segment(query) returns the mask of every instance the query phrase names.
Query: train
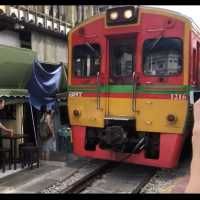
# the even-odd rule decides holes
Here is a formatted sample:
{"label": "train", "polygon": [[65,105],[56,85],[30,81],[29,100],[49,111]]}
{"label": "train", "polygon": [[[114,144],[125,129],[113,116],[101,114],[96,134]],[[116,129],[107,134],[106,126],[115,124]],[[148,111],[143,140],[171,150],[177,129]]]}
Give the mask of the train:
{"label": "train", "polygon": [[84,157],[164,168],[173,168],[178,165],[185,141],[190,140],[192,133],[192,117],[193,102],[200,97],[200,32],[198,26],[189,18],[179,13],[165,9],[142,6],[128,5],[124,6],[117,6],[107,9],[105,13],[91,18],[79,24],[68,33],[68,115],[72,132],[73,150],[76,155]]}

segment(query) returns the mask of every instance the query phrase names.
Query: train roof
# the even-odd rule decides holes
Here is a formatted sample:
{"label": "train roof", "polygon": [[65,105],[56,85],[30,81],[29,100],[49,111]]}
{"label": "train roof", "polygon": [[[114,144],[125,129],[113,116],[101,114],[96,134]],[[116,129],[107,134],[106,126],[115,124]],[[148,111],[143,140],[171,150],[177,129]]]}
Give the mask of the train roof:
{"label": "train roof", "polygon": [[177,11],[173,11],[165,8],[158,8],[151,6],[153,7],[147,6],[139,6],[142,8],[146,10],[151,10],[160,11],[170,14],[178,16],[183,18],[185,22],[186,21],[187,21],[192,25],[192,29],[199,34],[200,34],[200,28],[195,22],[192,18]]}
{"label": "train roof", "polygon": [[[153,7],[149,6],[138,6],[145,11],[149,11],[147,10],[152,11],[166,13],[166,14],[173,15],[175,17],[179,17],[179,19],[190,24],[191,24],[192,30],[196,32],[198,34],[200,34],[200,30],[199,26],[195,23],[193,19],[189,17],[188,16],[176,11],[169,10],[169,9],[162,8],[158,8],[151,6]],[[76,29],[79,28],[79,27],[84,25],[84,24],[94,20],[96,18],[98,18],[102,16],[102,17],[105,15],[96,15],[92,17],[89,17],[91,18],[85,20],[73,28],[72,28],[70,32],[73,32],[75,28]]]}

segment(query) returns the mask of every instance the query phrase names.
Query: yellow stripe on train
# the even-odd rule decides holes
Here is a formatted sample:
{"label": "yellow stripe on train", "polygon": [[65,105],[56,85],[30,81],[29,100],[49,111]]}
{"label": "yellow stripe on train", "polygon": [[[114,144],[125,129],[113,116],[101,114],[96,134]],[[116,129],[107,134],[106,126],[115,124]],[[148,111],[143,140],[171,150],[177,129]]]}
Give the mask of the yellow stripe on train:
{"label": "yellow stripe on train", "polygon": [[[104,127],[104,117],[134,117],[136,120],[136,130],[141,131],[171,133],[183,133],[183,131],[188,110],[188,104],[187,100],[156,99],[136,99],[136,108],[137,112],[132,112],[132,99],[118,98],[111,98],[101,97],[100,102],[100,109],[97,109],[97,97],[69,97],[68,101],[69,105],[69,116],[71,125],[87,126],[94,127]],[[167,117],[172,114],[176,119],[172,122],[168,122]]]}

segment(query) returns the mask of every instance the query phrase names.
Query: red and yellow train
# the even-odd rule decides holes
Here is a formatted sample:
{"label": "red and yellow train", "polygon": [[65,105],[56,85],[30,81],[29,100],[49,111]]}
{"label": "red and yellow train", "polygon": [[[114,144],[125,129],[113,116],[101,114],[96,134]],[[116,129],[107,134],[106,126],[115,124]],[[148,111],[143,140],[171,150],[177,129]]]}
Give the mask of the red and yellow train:
{"label": "red and yellow train", "polygon": [[198,96],[198,87],[200,83],[199,71],[200,67],[200,33],[197,27],[186,17],[174,12],[162,9],[139,6],[121,6],[108,9],[104,15],[94,17],[80,24],[70,31],[68,39],[69,54],[68,77],[68,85],[69,89],[68,100],[69,119],[71,124],[74,153],[81,156],[109,160],[119,161],[166,168],[172,168],[177,165],[187,133],[191,133],[187,125],[191,119],[191,106],[195,96]]}

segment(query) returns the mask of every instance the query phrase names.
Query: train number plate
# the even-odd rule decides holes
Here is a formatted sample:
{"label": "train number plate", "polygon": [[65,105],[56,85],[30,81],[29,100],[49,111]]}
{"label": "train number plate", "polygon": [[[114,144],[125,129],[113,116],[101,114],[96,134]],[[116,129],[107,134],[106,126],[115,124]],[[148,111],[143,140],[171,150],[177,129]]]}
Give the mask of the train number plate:
{"label": "train number plate", "polygon": [[171,100],[186,100],[187,98],[188,97],[184,94],[171,94]]}
{"label": "train number plate", "polygon": [[82,96],[82,92],[69,92],[69,96],[74,97],[78,97]]}

